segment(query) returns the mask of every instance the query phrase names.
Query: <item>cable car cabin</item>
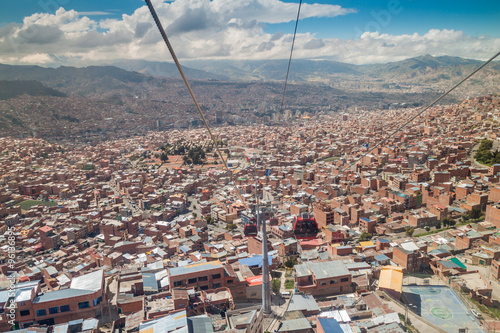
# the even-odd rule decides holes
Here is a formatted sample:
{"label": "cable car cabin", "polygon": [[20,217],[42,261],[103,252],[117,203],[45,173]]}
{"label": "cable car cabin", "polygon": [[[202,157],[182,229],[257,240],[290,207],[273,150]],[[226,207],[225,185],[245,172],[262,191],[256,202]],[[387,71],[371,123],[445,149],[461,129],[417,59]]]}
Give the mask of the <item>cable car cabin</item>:
{"label": "cable car cabin", "polygon": [[294,224],[294,235],[297,240],[306,240],[315,239],[319,231],[317,223],[313,216],[310,216],[309,213],[302,213],[301,216],[296,216]]}
{"label": "cable car cabin", "polygon": [[245,237],[256,237],[258,233],[257,225],[257,221],[256,218],[252,218],[245,224],[244,229],[244,233]]}

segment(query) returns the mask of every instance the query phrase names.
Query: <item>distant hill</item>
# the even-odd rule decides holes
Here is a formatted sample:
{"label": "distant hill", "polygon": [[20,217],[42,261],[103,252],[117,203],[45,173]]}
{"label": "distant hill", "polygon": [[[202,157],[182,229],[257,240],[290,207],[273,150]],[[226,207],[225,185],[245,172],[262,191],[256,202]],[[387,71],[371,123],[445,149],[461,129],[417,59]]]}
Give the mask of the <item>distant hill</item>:
{"label": "distant hill", "polygon": [[[148,75],[175,78],[181,78],[178,70],[175,64],[167,62],[158,62],[139,60],[120,60],[109,63],[112,65],[128,71],[133,71]],[[182,66],[182,68],[188,79],[207,80],[222,80],[227,81],[231,80],[228,76]]]}
{"label": "distant hill", "polygon": [[[385,64],[376,64],[360,66],[360,70],[366,74],[377,77],[389,77],[412,78],[426,75],[433,72],[449,76],[460,76],[471,72],[482,64],[482,61],[466,59],[448,56],[434,57],[430,55],[418,56],[420,57],[411,58],[397,62],[392,62]],[[500,63],[494,62],[485,69],[487,70],[500,71]]]}
{"label": "distant hill", "polygon": [[0,80],[0,100],[5,100],[26,94],[32,96],[47,96],[62,97],[66,97],[66,94],[54,89],[45,86],[41,83],[37,81],[29,80],[31,81],[12,81]]}
{"label": "distant hill", "polygon": [[127,71],[113,66],[92,66],[80,68],[63,66],[56,68],[46,68],[38,66],[24,66],[6,65],[0,64],[0,80],[33,80],[42,82],[46,85],[69,94],[74,94],[85,95],[91,93],[116,89],[124,89],[130,84],[137,84],[150,80],[149,76],[134,72]]}
{"label": "distant hill", "polygon": [[[227,76],[234,80],[284,80],[286,76],[286,72],[288,64],[288,60],[285,59],[281,60],[237,60],[233,61],[229,60],[219,60],[185,61],[190,67],[200,69],[204,71]],[[338,62],[322,60],[308,60],[298,59],[292,61],[289,79],[296,81],[308,81],[314,77],[335,74],[358,75],[362,74],[357,70],[355,65]]]}

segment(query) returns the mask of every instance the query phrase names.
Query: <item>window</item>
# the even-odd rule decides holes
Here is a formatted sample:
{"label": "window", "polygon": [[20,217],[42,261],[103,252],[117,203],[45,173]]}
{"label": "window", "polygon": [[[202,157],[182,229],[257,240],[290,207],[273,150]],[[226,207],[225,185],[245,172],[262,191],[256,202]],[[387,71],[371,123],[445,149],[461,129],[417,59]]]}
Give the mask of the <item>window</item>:
{"label": "window", "polygon": [[102,301],[102,296],[99,296],[98,298],[93,301],[93,306],[95,306],[101,303]]}
{"label": "window", "polygon": [[57,307],[51,307],[50,309],[49,307],[49,312],[50,314],[54,314],[59,313],[59,308]]}
{"label": "window", "polygon": [[25,300],[24,302],[23,300],[21,303],[20,301],[20,306],[25,306],[26,304]]}
{"label": "window", "polygon": [[227,283],[229,284],[233,283],[233,280],[228,280]]}
{"label": "window", "polygon": [[220,279],[221,278],[221,274],[214,274],[213,276],[212,274],[212,279]]}
{"label": "window", "polygon": [[337,282],[337,280],[332,280],[331,279],[330,284],[336,284]]}
{"label": "window", "polygon": [[203,277],[199,277],[198,280],[198,281],[202,282],[203,281],[207,281],[208,279],[208,277],[206,276],[201,276]]}
{"label": "window", "polygon": [[64,306],[60,306],[60,310],[61,314],[62,312],[66,312],[70,311],[70,306],[68,305],[62,305]]}
{"label": "window", "polygon": [[208,290],[208,286],[202,286],[201,285],[200,290]]}
{"label": "window", "polygon": [[21,310],[20,312],[20,316],[25,316],[30,315],[30,310]]}
{"label": "window", "polygon": [[89,302],[87,301],[83,302],[79,302],[78,304],[78,308],[80,309],[89,308],[90,306]]}
{"label": "window", "polygon": [[216,289],[221,287],[221,283],[214,283],[213,286],[214,289]]}
{"label": "window", "polygon": [[192,284],[197,282],[197,278],[190,278],[192,279],[188,279],[188,284]]}
{"label": "window", "polygon": [[46,309],[40,309],[42,310],[37,310],[36,313],[38,317],[43,316],[47,315],[46,314]]}
{"label": "window", "polygon": [[174,283],[174,287],[177,287],[182,285],[183,283],[182,279],[181,281],[175,281]]}
{"label": "window", "polygon": [[349,278],[341,278],[341,282],[348,282],[349,280]]}

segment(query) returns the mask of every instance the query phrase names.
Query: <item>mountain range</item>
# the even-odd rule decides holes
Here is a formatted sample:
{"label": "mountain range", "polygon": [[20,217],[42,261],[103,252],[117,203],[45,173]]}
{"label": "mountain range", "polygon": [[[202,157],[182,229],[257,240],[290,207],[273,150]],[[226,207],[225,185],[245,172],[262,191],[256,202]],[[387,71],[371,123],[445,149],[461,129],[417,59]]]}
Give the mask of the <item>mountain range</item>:
{"label": "mountain range", "polygon": [[[441,91],[458,81],[481,65],[481,61],[446,56],[436,57],[427,55],[384,64],[359,65],[323,60],[292,60],[289,79],[293,83],[315,83],[326,84],[332,87],[348,91],[407,92]],[[57,90],[79,85],[78,94],[83,95],[96,92],[102,89],[108,90],[124,88],[127,83],[136,83],[159,80],[158,82],[163,82],[161,78],[181,78],[174,63],[137,60],[119,60],[104,66],[92,66],[80,68],[64,66],[57,68],[45,68],[37,66],[20,66],[0,65],[0,80],[31,80],[40,81]],[[187,61],[183,69],[189,80],[230,81],[284,81],[288,60],[260,60],[256,61],[228,60]],[[464,85],[472,95],[477,95],[489,93],[500,84],[500,62],[493,62]]]}

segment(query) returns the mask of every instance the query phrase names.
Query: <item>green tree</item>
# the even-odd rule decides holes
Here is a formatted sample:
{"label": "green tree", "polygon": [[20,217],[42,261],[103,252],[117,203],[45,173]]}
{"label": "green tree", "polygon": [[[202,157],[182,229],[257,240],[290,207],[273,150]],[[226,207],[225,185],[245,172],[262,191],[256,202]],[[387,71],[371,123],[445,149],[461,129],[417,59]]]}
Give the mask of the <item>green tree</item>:
{"label": "green tree", "polygon": [[360,234],[359,241],[367,241],[371,239],[372,238],[372,234],[368,233],[364,231]]}
{"label": "green tree", "polygon": [[297,260],[294,256],[293,258],[289,258],[289,259],[284,262],[286,263],[284,263],[287,268],[292,268],[297,264]]}
{"label": "green tree", "polygon": [[165,153],[161,153],[160,158],[160,160],[164,162],[169,160],[168,155]]}
{"label": "green tree", "polygon": [[235,224],[228,224],[227,223],[226,230],[231,231],[235,230],[237,227]]}
{"label": "green tree", "polygon": [[411,237],[413,234],[415,230],[413,227],[410,228],[405,231],[406,236]]}
{"label": "green tree", "polygon": [[197,213],[193,212],[192,214],[193,218],[197,219],[195,218],[197,218]]}
{"label": "green tree", "polygon": [[430,231],[430,227],[428,226],[426,226],[425,229],[428,233]]}
{"label": "green tree", "polygon": [[456,222],[455,220],[451,219],[450,219],[449,223],[448,223],[450,227],[451,227],[455,226]]}
{"label": "green tree", "polygon": [[481,215],[481,209],[479,208],[473,208],[469,213],[469,217],[472,219],[478,219]]}
{"label": "green tree", "polygon": [[441,229],[441,223],[439,220],[436,224],[436,229]]}

